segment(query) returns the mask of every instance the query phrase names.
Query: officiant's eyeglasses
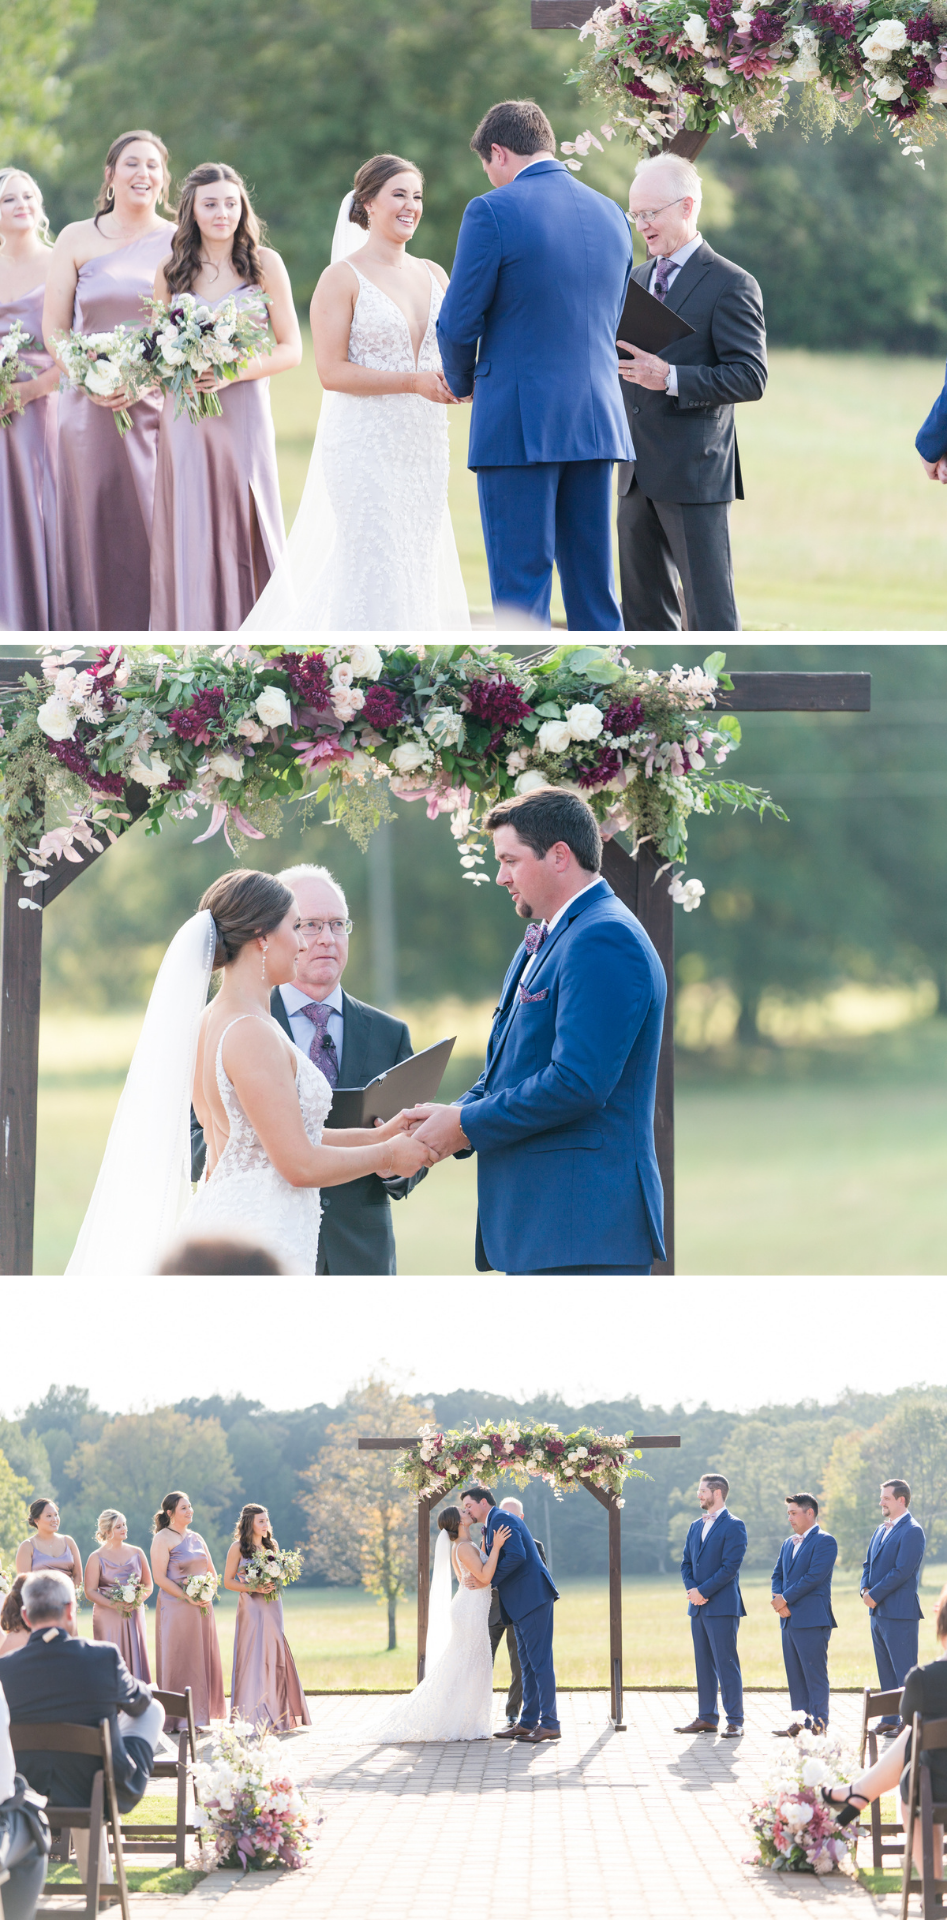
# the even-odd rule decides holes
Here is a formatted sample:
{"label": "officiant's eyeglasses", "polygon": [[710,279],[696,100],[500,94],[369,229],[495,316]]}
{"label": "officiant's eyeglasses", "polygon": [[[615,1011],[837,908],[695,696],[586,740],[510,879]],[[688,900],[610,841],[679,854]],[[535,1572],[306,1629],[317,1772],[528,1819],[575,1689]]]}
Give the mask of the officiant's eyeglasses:
{"label": "officiant's eyeglasses", "polygon": [[658,215],[669,207],[680,203],[686,196],[679,196],[678,198],[657,208],[629,214],[630,219],[640,229],[643,225],[656,219]]}
{"label": "officiant's eyeglasses", "polygon": [[327,925],[332,936],[337,939],[352,932],[354,924],[350,918],[335,918],[327,921],[322,919],[303,919],[298,922],[298,928],[308,938],[319,938]]}

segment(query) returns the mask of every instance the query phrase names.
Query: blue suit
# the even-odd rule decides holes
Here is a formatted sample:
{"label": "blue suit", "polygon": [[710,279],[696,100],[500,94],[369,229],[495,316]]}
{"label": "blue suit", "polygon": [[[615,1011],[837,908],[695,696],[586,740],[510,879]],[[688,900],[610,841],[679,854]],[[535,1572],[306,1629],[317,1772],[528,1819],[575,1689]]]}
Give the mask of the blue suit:
{"label": "blue suit", "polygon": [[493,1506],[483,1525],[483,1547],[489,1554],[495,1529],[501,1525],[510,1527],[511,1537],[502,1545],[492,1583],[498,1595],[502,1621],[514,1626],[523,1679],[523,1702],[520,1725],[529,1730],[541,1725],[558,1730],[555,1675],[553,1664],[553,1606],[559,1595],[526,1523],[517,1516]]}
{"label": "blue suit", "polygon": [[[860,1592],[867,1592],[876,1603],[870,1614],[872,1636],[880,1687],[886,1691],[903,1686],[908,1671],[918,1663],[918,1623],[923,1617],[918,1595],[926,1538],[920,1525],[908,1511],[892,1528],[878,1527],[871,1540],[861,1576]],[[887,1723],[897,1725],[899,1715],[886,1716]]]}
{"label": "blue suit", "polygon": [[655,1154],[653,1128],[656,1079],[667,984],[658,954],[638,920],[602,880],[571,901],[536,956],[520,995],[520,979],[528,956],[523,944],[508,969],[490,1036],[484,1073],[461,1101],[463,1130],[478,1156],[477,1269],[517,1273],[605,1267],[649,1272],[653,1258],[663,1258],[663,1195]]}
{"label": "blue suit", "polygon": [[828,1646],[831,1630],[836,1626],[831,1603],[831,1578],[838,1551],[836,1540],[816,1525],[802,1540],[794,1556],[794,1534],[783,1545],[772,1576],[772,1593],[781,1593],[790,1609],[790,1619],[781,1618],[782,1648],[793,1712],[804,1712],[806,1725],[824,1730],[829,1716]]}
{"label": "blue suit", "polygon": [[717,1696],[719,1687],[728,1724],[742,1725],[744,1717],[741,1667],[737,1650],[739,1622],[746,1612],[739,1586],[739,1571],[747,1550],[746,1525],[723,1508],[703,1539],[704,1515],[693,1521],[688,1531],[680,1567],[685,1591],[696,1589],[704,1598],[706,1605],[688,1604],[698,1683],[698,1718],[718,1724]]}
{"label": "blue suit", "polygon": [[937,462],[947,451],[947,379],[944,386],[916,437],[916,448],[923,458],[931,462]]}
{"label": "blue suit", "polygon": [[634,257],[628,219],[613,202],[579,182],[560,162],[550,159],[529,164],[512,182],[470,202],[463,216],[450,284],[436,329],[446,380],[459,399],[473,395],[468,464],[476,471],[494,604],[516,608],[548,627],[553,560],[558,567],[570,629],[621,630],[622,620],[614,591],[611,552],[611,464],[633,456],[617,371],[616,333]]}

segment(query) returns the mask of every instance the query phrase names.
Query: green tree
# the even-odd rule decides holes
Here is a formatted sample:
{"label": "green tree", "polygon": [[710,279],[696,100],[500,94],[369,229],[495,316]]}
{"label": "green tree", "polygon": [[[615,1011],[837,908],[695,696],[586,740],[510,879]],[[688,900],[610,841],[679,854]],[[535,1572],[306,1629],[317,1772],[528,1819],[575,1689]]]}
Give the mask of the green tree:
{"label": "green tree", "polygon": [[97,1514],[109,1505],[125,1512],[131,1541],[147,1550],[151,1536],[153,1515],[169,1490],[180,1489],[188,1494],[195,1510],[194,1527],[205,1537],[219,1567],[229,1541],[237,1485],[224,1432],[217,1419],[191,1419],[168,1406],[143,1414],[125,1414],[108,1419],[98,1440],[81,1442],[66,1467],[76,1485],[83,1535],[76,1534],[85,1552],[91,1548]]}
{"label": "green tree", "polygon": [[52,1473],[46,1446],[33,1430],[26,1434],[18,1422],[0,1419],[0,1447],[14,1473],[23,1477],[27,1490],[25,1496],[29,1501],[43,1493],[55,1498],[56,1481]]}
{"label": "green tree", "polygon": [[15,1473],[5,1453],[0,1449],[0,1571],[4,1570],[4,1558],[11,1567],[17,1548],[27,1533],[27,1501],[31,1490],[27,1479]]}
{"label": "green tree", "polygon": [[80,31],[93,17],[95,0],[4,0],[2,29],[3,85],[0,94],[0,150],[5,164],[14,161],[39,167],[54,164],[61,151],[55,121],[68,102],[68,87],[60,72]]}
{"label": "green tree", "polygon": [[881,1484],[891,1478],[904,1478],[912,1488],[911,1510],[926,1532],[928,1557],[937,1560],[947,1541],[947,1395],[936,1393],[910,1393],[881,1421],[860,1434],[846,1435],[835,1443],[825,1472],[829,1519],[849,1565],[861,1564],[869,1540],[880,1519],[879,1500]]}

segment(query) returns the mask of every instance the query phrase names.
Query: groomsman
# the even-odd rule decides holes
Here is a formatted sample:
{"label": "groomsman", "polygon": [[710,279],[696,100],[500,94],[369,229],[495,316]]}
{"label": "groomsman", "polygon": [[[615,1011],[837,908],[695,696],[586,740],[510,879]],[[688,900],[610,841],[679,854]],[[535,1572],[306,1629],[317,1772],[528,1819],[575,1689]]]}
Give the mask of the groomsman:
{"label": "groomsman", "polygon": [[746,1613],[739,1586],[739,1571],[747,1550],[746,1524],[728,1512],[726,1504],[730,1484],[724,1475],[705,1474],[699,1483],[698,1499],[702,1512],[689,1528],[680,1567],[688,1601],[698,1685],[698,1715],[692,1723],[675,1731],[689,1733],[718,1730],[718,1687],[728,1722],[723,1737],[736,1738],[742,1734],[744,1717],[741,1667],[736,1646],[740,1620]]}
{"label": "groomsman", "polygon": [[787,1676],[793,1720],[788,1728],[777,1730],[779,1737],[796,1737],[804,1728],[819,1734],[826,1730],[829,1714],[828,1648],[831,1630],[837,1625],[831,1607],[831,1578],[838,1551],[836,1540],[817,1525],[818,1502],[809,1492],[785,1497],[791,1534],[783,1546],[772,1576],[772,1606],[780,1617],[784,1663]]}
{"label": "groomsman", "polygon": [[[918,1595],[926,1538],[922,1527],[909,1512],[911,1488],[903,1479],[892,1479],[882,1485],[880,1500],[883,1522],[876,1530],[869,1545],[861,1579],[861,1598],[870,1612],[871,1630],[880,1687],[886,1691],[902,1686],[909,1670],[918,1663],[919,1620],[923,1618]],[[899,1716],[886,1716],[881,1724],[886,1737],[894,1737],[900,1730]]]}

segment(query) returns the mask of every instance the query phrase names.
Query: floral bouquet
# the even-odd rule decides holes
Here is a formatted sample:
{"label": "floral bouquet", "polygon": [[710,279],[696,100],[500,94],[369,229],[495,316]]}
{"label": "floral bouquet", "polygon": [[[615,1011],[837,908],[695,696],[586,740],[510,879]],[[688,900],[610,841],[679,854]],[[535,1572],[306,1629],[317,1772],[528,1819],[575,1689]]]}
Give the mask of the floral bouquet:
{"label": "floral bouquet", "polygon": [[426,1424],[421,1426],[416,1445],[395,1457],[394,1477],[414,1488],[418,1497],[444,1497],[457,1485],[472,1478],[488,1486],[505,1474],[524,1486],[533,1478],[543,1479],[559,1498],[562,1491],[583,1481],[620,1497],[625,1479],[648,1477],[630,1463],[637,1458],[632,1434],[603,1435],[598,1429],[585,1428],[563,1435],[555,1423],[539,1422],[527,1426],[510,1419],[497,1423],[488,1421],[472,1430],[445,1432]]}
{"label": "floral bouquet", "polygon": [[0,339],[0,428],[9,427],[14,414],[7,410],[12,402],[13,412],[22,413],[23,405],[18,389],[24,378],[34,379],[37,371],[20,361],[20,351],[34,344],[32,335],[25,334],[20,321],[14,321],[9,330]]}
{"label": "floral bouquet", "polygon": [[848,1857],[854,1857],[858,1826],[840,1827],[821,1798],[820,1789],[850,1781],[859,1768],[838,1742],[811,1735],[807,1741],[800,1737],[767,1788],[763,1798],[751,1808],[750,1824],[759,1849],[747,1862],[781,1871],[811,1872],[822,1876],[833,1871]]}
{"label": "floral bouquet", "polygon": [[[110,331],[84,334],[78,331],[61,332],[53,336],[57,356],[64,369],[67,384],[97,397],[111,398],[122,392],[133,404],[152,382],[143,358],[141,330],[119,325]],[[131,415],[124,406],[113,415],[119,432],[123,436],[132,426]]]}
{"label": "floral bouquet", "polygon": [[188,1599],[200,1602],[200,1610],[204,1615],[208,1610],[208,1605],[213,1602],[217,1589],[217,1581],[213,1571],[208,1571],[191,1575],[184,1585],[184,1592]]}
{"label": "floral bouquet", "polygon": [[107,1596],[125,1619],[129,1619],[145,1603],[144,1581],[140,1579],[130,1580],[110,1589]]}
{"label": "floral bouquet", "polygon": [[302,1571],[302,1554],[297,1550],[285,1550],[260,1547],[251,1556],[244,1574],[245,1583],[251,1593],[259,1592],[263,1588],[272,1588],[262,1596],[268,1601],[277,1598],[281,1589],[299,1578]]}
{"label": "floral bouquet", "polygon": [[221,1731],[214,1741],[210,1762],[199,1762],[193,1771],[202,1802],[194,1811],[195,1822],[202,1830],[202,1854],[213,1864],[259,1869],[280,1864],[292,1869],[301,1867],[313,1843],[310,1818],[302,1794],[286,1773],[284,1758],[278,1741],[269,1734],[253,1740],[250,1725],[240,1721]]}
{"label": "floral bouquet", "polygon": [[176,419],[184,410],[191,421],[222,415],[217,393],[200,389],[196,382],[209,373],[222,380],[234,380],[255,354],[270,350],[265,296],[261,293],[238,305],[232,295],[212,309],[191,292],[174,296],[169,308],[162,303],[151,303],[151,325],[142,332],[142,351],[153,381],[174,398]]}

